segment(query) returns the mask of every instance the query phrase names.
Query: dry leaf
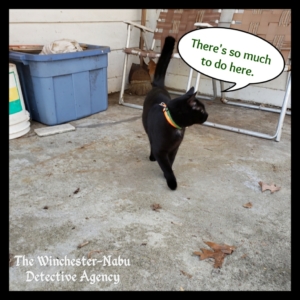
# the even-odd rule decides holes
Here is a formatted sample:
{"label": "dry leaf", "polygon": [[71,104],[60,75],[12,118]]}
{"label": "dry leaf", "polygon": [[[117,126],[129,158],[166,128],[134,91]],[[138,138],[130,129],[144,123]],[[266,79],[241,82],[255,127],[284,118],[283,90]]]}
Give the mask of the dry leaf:
{"label": "dry leaf", "polygon": [[269,185],[261,181],[259,183],[260,187],[261,185],[262,191],[263,193],[266,190],[270,190],[272,194],[273,193],[276,191],[278,191],[282,188],[281,187],[277,187],[273,182],[271,185]]}
{"label": "dry leaf", "polygon": [[206,248],[201,248],[202,252],[194,252],[195,255],[199,255],[200,256],[200,260],[203,260],[209,258],[214,258],[215,252],[210,250],[204,249]]}
{"label": "dry leaf", "polygon": [[73,193],[73,194],[77,194],[80,190],[80,188],[77,188]]}
{"label": "dry leaf", "polygon": [[202,252],[199,252],[195,251],[194,254],[199,256],[200,260],[203,260],[208,258],[212,258],[215,260],[214,267],[215,268],[221,268],[225,257],[233,252],[236,248],[236,247],[223,244],[222,245],[207,241],[206,244],[211,247],[214,251],[212,251],[207,249],[201,248]]}
{"label": "dry leaf", "polygon": [[182,270],[180,270],[181,273],[189,278],[193,277],[192,276],[192,275]]}
{"label": "dry leaf", "polygon": [[93,250],[89,252],[87,257],[89,258],[87,259],[90,259],[92,254],[95,253],[101,253],[101,251],[99,250]]}
{"label": "dry leaf", "polygon": [[80,244],[76,247],[79,249],[88,244],[90,242],[85,242]]}
{"label": "dry leaf", "polygon": [[247,203],[242,206],[246,208],[251,208],[252,207],[252,203],[250,202]]}
{"label": "dry leaf", "polygon": [[171,224],[182,226],[182,223],[178,223],[171,221]]}
{"label": "dry leaf", "polygon": [[235,246],[231,246],[224,244],[217,244],[212,242],[206,241],[203,242],[205,243],[214,250],[220,250],[224,253],[227,254],[231,254],[236,248]]}
{"label": "dry leaf", "polygon": [[9,265],[11,268],[14,264],[16,260],[13,254],[9,254]]}
{"label": "dry leaf", "polygon": [[158,65],[151,59],[150,58],[148,65],[148,70],[150,71],[148,71],[151,78],[153,77],[156,69],[156,65]]}
{"label": "dry leaf", "polygon": [[226,254],[220,250],[214,251],[209,250],[202,248],[200,249],[204,252],[194,252],[195,255],[199,255],[200,256],[200,260],[205,260],[203,259],[211,258],[215,259],[214,268],[221,268],[222,265]]}
{"label": "dry leaf", "polygon": [[160,205],[161,204],[155,204],[157,203],[151,205],[152,210],[157,211],[162,208]]}

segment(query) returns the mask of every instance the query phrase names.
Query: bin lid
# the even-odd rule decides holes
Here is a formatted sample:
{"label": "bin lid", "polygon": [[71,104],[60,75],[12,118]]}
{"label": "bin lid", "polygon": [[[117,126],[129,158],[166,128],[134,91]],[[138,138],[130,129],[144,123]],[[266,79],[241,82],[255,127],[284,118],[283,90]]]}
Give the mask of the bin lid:
{"label": "bin lid", "polygon": [[[13,59],[15,56],[19,56],[19,58],[26,61],[52,61],[70,59],[82,57],[93,56],[104,54],[110,52],[110,47],[106,46],[102,46],[92,45],[84,43],[79,43],[85,51],[54,54],[40,55],[38,54],[42,51],[43,45],[9,45],[9,57]],[[37,51],[39,53],[33,53]]]}

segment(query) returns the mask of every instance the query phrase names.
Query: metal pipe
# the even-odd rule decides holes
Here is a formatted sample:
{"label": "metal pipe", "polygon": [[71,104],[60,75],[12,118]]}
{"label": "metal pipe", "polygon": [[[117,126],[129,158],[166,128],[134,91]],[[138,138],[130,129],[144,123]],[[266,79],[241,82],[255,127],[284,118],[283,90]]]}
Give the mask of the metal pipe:
{"label": "metal pipe", "polygon": [[[213,78],[212,80],[213,92],[213,96],[208,96],[196,95],[197,100],[198,99],[201,99],[211,101],[215,100],[217,96],[216,86],[216,82]],[[201,73],[197,72],[197,75],[195,85],[195,91],[198,91],[200,79]],[[191,79],[192,79],[193,69],[191,68],[190,70],[188,82],[187,91],[190,89]]]}
{"label": "metal pipe", "polygon": [[225,99],[225,92],[223,92],[224,88],[224,82],[222,81],[220,81],[221,91],[221,102],[226,103],[229,101]]}
{"label": "metal pipe", "polygon": [[151,50],[155,49],[154,48],[155,43],[155,39],[153,39],[152,42],[151,46]]}
{"label": "metal pipe", "polygon": [[211,127],[213,127],[226,130],[235,132],[243,134],[251,135],[252,136],[259,137],[267,139],[274,139],[275,136],[273,136],[265,134],[258,132],[247,130],[235,127],[228,126],[210,122],[206,122],[201,125],[203,125]]}
{"label": "metal pipe", "polygon": [[122,105],[127,106],[132,108],[141,109],[142,111],[143,107],[144,106],[132,104],[128,103],[124,103],[123,101]]}
{"label": "metal pipe", "polygon": [[[212,96],[196,95],[197,100],[198,99],[201,99],[211,101],[215,100],[217,96],[216,83],[216,82],[213,78],[212,80],[213,94]],[[197,88],[196,90],[198,90],[198,86],[196,84]],[[197,78],[198,80],[198,75]],[[200,80],[200,75],[199,78]]]}
{"label": "metal pipe", "polygon": [[[143,38],[143,40],[145,44],[147,51],[149,49],[148,46],[147,40],[146,37],[145,33],[142,29],[141,34]],[[142,48],[141,50],[143,50]]]}
{"label": "metal pipe", "polygon": [[191,67],[190,70],[188,80],[186,92],[187,91],[190,89],[191,83],[192,78],[193,70]]}
{"label": "metal pipe", "polygon": [[279,142],[281,137],[283,123],[287,107],[288,101],[290,95],[291,85],[291,75],[290,73],[288,80],[287,88],[286,91],[283,102],[282,107],[282,112],[280,115],[277,128],[276,141]]}
{"label": "metal pipe", "polygon": [[215,95],[209,96],[199,95],[197,96],[196,94],[196,98],[199,99],[204,100],[213,101],[217,98],[216,97]]}
{"label": "metal pipe", "polygon": [[[196,98],[199,99],[207,100],[211,101],[209,100],[214,100],[212,97],[214,96],[208,97],[210,96],[205,96],[199,95],[197,96],[196,94]],[[169,90],[167,91],[171,94],[178,95],[183,95],[183,92],[173,91],[174,90]]]}
{"label": "metal pipe", "polygon": [[170,90],[167,91],[171,94],[178,95],[183,95],[184,93],[185,92],[181,92]]}
{"label": "metal pipe", "polygon": [[212,79],[213,90],[214,96],[214,100],[217,96],[217,95],[216,80],[214,79]]}
{"label": "metal pipe", "polygon": [[[248,108],[260,110],[265,111],[277,113],[279,113],[282,111],[279,109],[264,107],[259,105],[255,105],[239,103],[234,102],[230,101],[226,101],[226,104],[235,106],[239,106]],[[291,115],[291,113],[290,111],[286,111],[287,116],[288,115]]]}
{"label": "metal pipe", "polygon": [[[185,93],[171,90],[169,90],[167,91],[171,94],[178,95],[182,95]],[[204,98],[204,100],[210,100],[210,97],[206,96],[202,96],[200,97],[204,97],[200,99],[203,99]],[[196,98],[199,98],[199,96],[196,96]]]}
{"label": "metal pipe", "polygon": [[197,74],[195,85],[195,91],[198,91],[199,83],[200,79],[200,75],[201,75],[198,71]]}
{"label": "metal pipe", "polygon": [[216,98],[213,96],[215,95],[211,96],[197,95],[196,94],[196,98],[199,99],[210,101],[212,101]]}
{"label": "metal pipe", "polygon": [[[128,60],[128,56],[125,52],[124,64],[122,80],[121,84],[121,88],[119,98],[119,104],[124,104],[124,98],[123,100],[125,85],[126,72]],[[127,49],[129,46],[130,35],[131,29],[131,25],[128,24],[127,30],[127,34],[126,47]]]}

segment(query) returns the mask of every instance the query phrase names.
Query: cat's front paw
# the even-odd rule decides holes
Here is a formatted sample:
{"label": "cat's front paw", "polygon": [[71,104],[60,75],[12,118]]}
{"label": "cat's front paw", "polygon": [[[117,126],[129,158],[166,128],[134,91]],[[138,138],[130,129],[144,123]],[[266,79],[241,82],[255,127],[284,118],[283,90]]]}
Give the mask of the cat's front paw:
{"label": "cat's front paw", "polygon": [[149,157],[149,160],[152,161],[156,161],[155,157],[152,155],[152,152]]}
{"label": "cat's front paw", "polygon": [[170,189],[172,190],[176,190],[177,186],[177,183],[176,178],[171,179],[167,180],[167,183]]}

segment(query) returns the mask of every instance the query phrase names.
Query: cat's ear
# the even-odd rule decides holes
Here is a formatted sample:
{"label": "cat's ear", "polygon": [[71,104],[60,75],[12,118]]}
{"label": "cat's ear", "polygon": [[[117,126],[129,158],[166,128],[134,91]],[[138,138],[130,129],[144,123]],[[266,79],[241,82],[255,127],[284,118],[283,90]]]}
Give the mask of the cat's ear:
{"label": "cat's ear", "polygon": [[194,92],[194,87],[191,87],[189,91],[186,93],[186,97],[187,96],[189,97],[187,101],[190,105],[191,106],[195,105],[196,103],[197,105],[197,102],[193,103],[191,102],[195,101],[197,92],[198,91]]}
{"label": "cat's ear", "polygon": [[187,101],[187,102],[192,108],[193,109],[199,110],[200,109],[199,107],[199,103],[197,99],[196,100],[196,96],[197,92],[195,92]]}
{"label": "cat's ear", "polygon": [[188,95],[192,95],[194,92],[194,87],[189,88],[191,89],[185,94]]}

